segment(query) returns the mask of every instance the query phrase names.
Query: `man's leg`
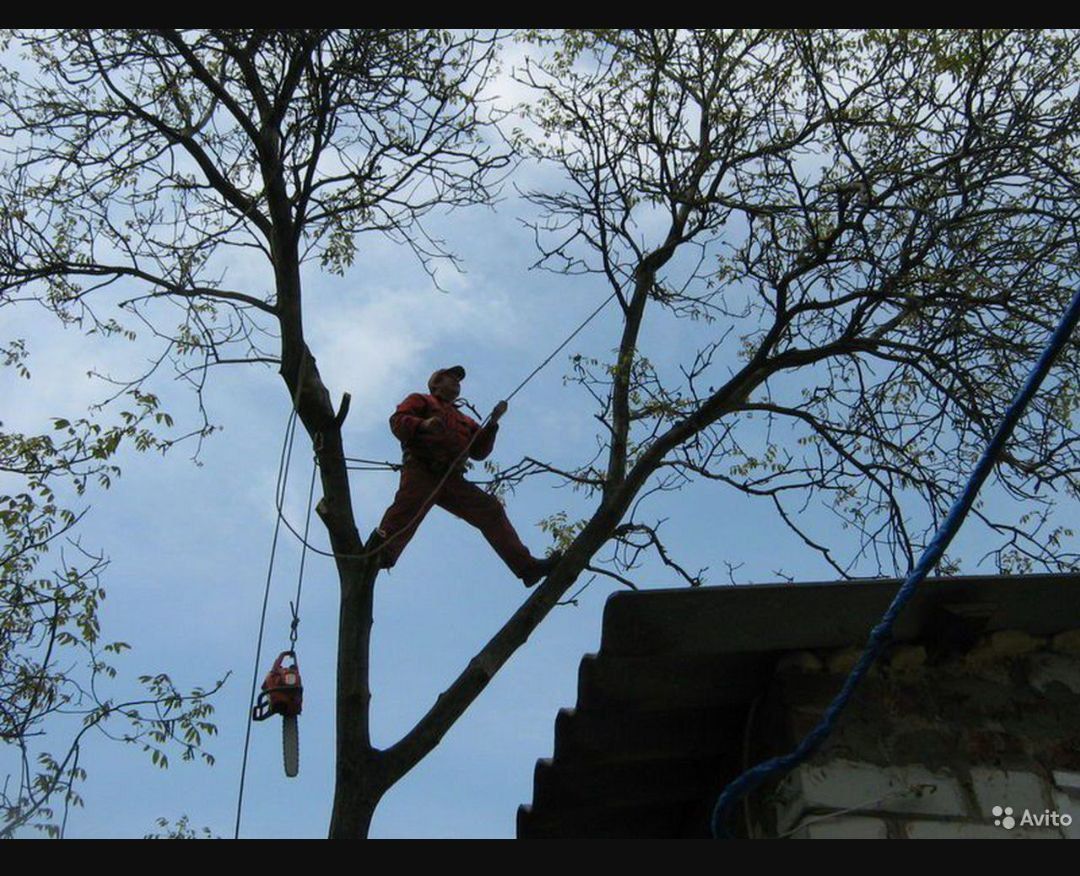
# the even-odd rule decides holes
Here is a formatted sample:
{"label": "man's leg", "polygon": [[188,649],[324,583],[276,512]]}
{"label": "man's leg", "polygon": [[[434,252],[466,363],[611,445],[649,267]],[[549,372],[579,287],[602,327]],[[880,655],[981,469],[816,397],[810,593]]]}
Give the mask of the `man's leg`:
{"label": "man's leg", "polygon": [[447,481],[436,500],[437,504],[479,529],[492,547],[516,577],[524,578],[533,570],[537,561],[521,541],[509,520],[501,503],[493,496],[459,476],[453,476]]}
{"label": "man's leg", "polygon": [[392,505],[387,509],[378,528],[379,535],[384,541],[379,556],[380,565],[383,569],[392,567],[416,531],[417,527],[434,503],[430,498],[439,481],[421,465],[409,462],[403,466],[399,486]]}

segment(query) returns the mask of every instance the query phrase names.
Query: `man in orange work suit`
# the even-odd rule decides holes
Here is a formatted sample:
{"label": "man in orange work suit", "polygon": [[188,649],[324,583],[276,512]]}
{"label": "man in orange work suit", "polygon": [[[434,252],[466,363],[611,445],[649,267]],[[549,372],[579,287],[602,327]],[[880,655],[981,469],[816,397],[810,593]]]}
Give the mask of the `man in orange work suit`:
{"label": "man in orange work suit", "polygon": [[370,547],[379,549],[380,568],[392,567],[431,506],[436,504],[478,528],[515,576],[531,587],[548,574],[562,557],[556,553],[544,559],[536,559],[522,543],[498,500],[464,478],[464,452],[468,446],[468,457],[477,460],[485,459],[493,449],[499,420],[507,409],[507,402],[499,401],[486,427],[481,428],[475,420],[460,412],[455,404],[466,369],[458,365],[433,372],[428,382],[429,394],[412,393],[399,405],[390,419],[391,432],[402,442],[403,460],[400,484],[393,502],[372,537]]}

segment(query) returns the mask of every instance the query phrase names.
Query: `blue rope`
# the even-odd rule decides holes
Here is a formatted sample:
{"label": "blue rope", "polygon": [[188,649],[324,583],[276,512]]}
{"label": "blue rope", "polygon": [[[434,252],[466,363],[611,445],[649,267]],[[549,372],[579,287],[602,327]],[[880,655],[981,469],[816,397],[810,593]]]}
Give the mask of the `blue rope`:
{"label": "blue rope", "polygon": [[725,823],[734,804],[775,774],[788,772],[814,752],[830,734],[841,712],[886,643],[896,618],[921,582],[936,565],[959,528],[1015,426],[1049,370],[1056,356],[1067,342],[1080,316],[1080,290],[1078,290],[1026,382],[1014,399],[1003,421],[980,459],[963,492],[955,502],[943,523],[896,595],[880,622],[874,627],[862,656],[819,723],[790,754],[768,760],[745,772],[727,786],[718,799],[712,815],[712,833],[715,838],[732,838]]}

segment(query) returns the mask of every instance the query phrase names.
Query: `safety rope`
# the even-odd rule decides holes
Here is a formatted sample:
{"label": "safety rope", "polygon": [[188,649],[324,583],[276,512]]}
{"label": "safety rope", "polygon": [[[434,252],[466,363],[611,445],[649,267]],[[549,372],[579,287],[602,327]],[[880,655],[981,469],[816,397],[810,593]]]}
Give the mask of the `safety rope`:
{"label": "safety rope", "polygon": [[[316,476],[318,470],[317,455],[315,455],[312,464],[312,473],[310,482],[304,533],[304,541],[301,554],[295,600],[289,604],[292,615],[292,619],[290,627],[290,649],[295,651],[297,636],[297,631],[300,619],[299,614],[307,547],[307,538],[310,529],[311,515]],[[321,444],[321,432],[318,436],[318,444]],[[316,446],[315,450],[317,454],[320,447]]]}
{"label": "safety rope", "polygon": [[[239,786],[234,839],[239,839],[240,824],[252,725],[252,710],[255,702],[270,589],[281,523],[283,518],[279,515],[275,523],[260,619],[252,681],[247,710],[246,727],[244,748]],[[307,349],[305,345],[302,353],[295,390],[292,401],[292,410],[286,427],[275,488],[275,496],[284,494],[287,483],[289,471],[287,460],[291,459],[291,453],[294,438],[299,396],[303,382],[303,371],[307,361]]]}
{"label": "safety rope", "polygon": [[519,384],[504,400],[509,401],[542,369],[584,329],[586,325],[606,307],[609,302],[617,296],[617,290],[603,301],[552,353]]}
{"label": "safety rope", "polygon": [[1027,380],[1015,397],[997,431],[984,452],[961,494],[878,624],[873,629],[863,654],[819,723],[790,754],[770,759],[747,771],[727,785],[719,797],[713,811],[711,826],[714,838],[731,838],[725,822],[735,802],[758,787],[771,776],[789,771],[816,751],[832,731],[839,716],[850,700],[856,688],[884,647],[897,617],[924,578],[936,565],[959,528],[1017,423],[1048,372],[1055,358],[1068,341],[1080,317],[1080,290],[1078,290]]}

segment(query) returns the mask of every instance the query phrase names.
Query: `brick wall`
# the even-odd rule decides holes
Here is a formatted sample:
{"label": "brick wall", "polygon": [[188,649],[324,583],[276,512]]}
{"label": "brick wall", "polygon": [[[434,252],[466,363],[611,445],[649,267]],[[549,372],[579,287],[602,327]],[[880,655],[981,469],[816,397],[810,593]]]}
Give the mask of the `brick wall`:
{"label": "brick wall", "polygon": [[[863,682],[826,745],[806,764],[756,794],[740,816],[753,836],[817,838],[1080,838],[1080,629],[1044,640],[1019,631],[1000,631],[983,637],[964,650],[941,653],[918,643],[894,646]],[[782,657],[770,689],[752,708],[745,735],[744,755],[748,764],[789,751],[815,726],[860,653],[856,648],[826,652],[795,652]]]}

